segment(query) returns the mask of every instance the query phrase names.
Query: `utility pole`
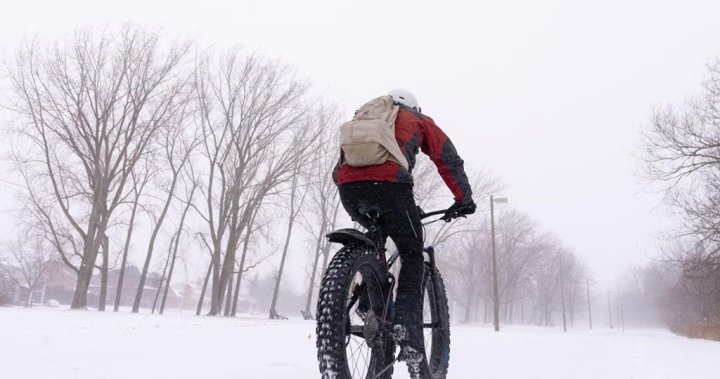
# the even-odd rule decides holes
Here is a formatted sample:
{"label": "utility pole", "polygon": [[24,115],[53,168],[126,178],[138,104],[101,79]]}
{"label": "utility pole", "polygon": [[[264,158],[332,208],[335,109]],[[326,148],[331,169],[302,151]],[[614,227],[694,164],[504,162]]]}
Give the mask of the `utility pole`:
{"label": "utility pole", "polygon": [[592,330],[592,322],[591,303],[590,299],[589,282],[589,278],[586,278],[587,299],[588,310],[589,322],[589,329]]}
{"label": "utility pole", "polygon": [[494,329],[497,333],[499,330],[499,298],[498,291],[497,270],[496,247],[495,233],[494,216],[494,203],[507,203],[507,198],[495,198],[491,194],[490,199],[491,227],[492,253],[492,265],[493,309],[493,315]]}
{"label": "utility pole", "polygon": [[499,333],[499,303],[498,294],[497,271],[496,248],[495,232],[494,219],[494,198],[492,194],[490,197],[491,225],[492,256],[492,258],[493,298],[493,316],[494,330]]}
{"label": "utility pole", "polygon": [[560,278],[561,296],[562,310],[563,328],[564,332],[567,332],[566,317],[565,293],[564,290],[564,273],[562,256],[560,256]]}
{"label": "utility pole", "polygon": [[608,312],[610,327],[610,329],[613,329],[612,317],[611,308],[610,295],[610,291],[607,292],[608,308]]}

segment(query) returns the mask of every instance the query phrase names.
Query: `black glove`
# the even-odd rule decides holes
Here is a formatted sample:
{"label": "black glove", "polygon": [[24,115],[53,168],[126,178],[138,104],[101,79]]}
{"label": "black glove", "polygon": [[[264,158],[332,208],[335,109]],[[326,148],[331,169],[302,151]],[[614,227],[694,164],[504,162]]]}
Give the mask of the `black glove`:
{"label": "black glove", "polygon": [[473,214],[476,210],[477,207],[475,203],[471,198],[467,198],[462,201],[456,201],[446,212],[442,219],[448,222],[454,218],[463,217],[469,214]]}

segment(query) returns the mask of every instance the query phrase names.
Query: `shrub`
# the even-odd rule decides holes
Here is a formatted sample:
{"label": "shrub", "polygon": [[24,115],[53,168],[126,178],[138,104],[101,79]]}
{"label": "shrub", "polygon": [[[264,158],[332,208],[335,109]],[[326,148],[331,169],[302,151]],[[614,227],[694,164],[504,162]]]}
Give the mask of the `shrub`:
{"label": "shrub", "polygon": [[720,321],[698,321],[674,328],[673,332],[691,338],[697,338],[711,340],[720,341]]}

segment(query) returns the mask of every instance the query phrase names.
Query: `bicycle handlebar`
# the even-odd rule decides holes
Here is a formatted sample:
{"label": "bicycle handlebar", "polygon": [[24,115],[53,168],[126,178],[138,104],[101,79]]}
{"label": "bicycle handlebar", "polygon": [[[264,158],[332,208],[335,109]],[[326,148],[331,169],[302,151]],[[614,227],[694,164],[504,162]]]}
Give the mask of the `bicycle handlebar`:
{"label": "bicycle handlebar", "polygon": [[425,225],[439,221],[449,222],[455,219],[462,217],[464,218],[467,217],[465,213],[461,213],[458,209],[451,212],[451,208],[429,212],[425,212],[419,207],[417,207],[420,214],[420,218],[421,220],[429,217],[439,215],[443,216],[435,220],[424,223]]}
{"label": "bicycle handlebar", "polygon": [[443,215],[446,213],[448,209],[439,210],[430,212],[425,212],[420,209],[420,218],[423,219],[437,215]]}

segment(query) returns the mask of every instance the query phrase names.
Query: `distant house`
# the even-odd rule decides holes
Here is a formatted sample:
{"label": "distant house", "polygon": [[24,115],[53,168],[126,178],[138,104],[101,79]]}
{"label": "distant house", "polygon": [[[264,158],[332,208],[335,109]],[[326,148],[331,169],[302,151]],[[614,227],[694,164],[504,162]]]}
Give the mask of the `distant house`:
{"label": "distant house", "polygon": [[58,301],[61,304],[71,304],[74,293],[74,289],[77,279],[76,273],[70,268],[62,262],[56,262],[52,275],[44,287],[43,301],[51,299]]}
{"label": "distant house", "polygon": [[[38,302],[42,298],[43,303],[46,299],[56,300],[61,304],[68,305],[72,303],[77,277],[76,272],[60,262],[56,273],[46,285],[40,287],[44,288],[43,293],[38,292],[34,301]],[[120,305],[129,307],[133,305],[140,279],[141,272],[137,266],[129,265],[125,271],[121,292]],[[183,293],[172,287],[169,289],[166,304],[166,309],[174,309],[189,308],[187,303],[195,298],[193,286],[188,286]],[[157,273],[149,273],[145,283],[141,304],[141,308],[152,308],[158,291],[161,275]],[[120,274],[120,269],[113,269],[108,272],[106,307],[114,306]],[[94,307],[98,305],[101,287],[101,275],[96,271],[93,276],[88,289],[88,296],[87,300],[88,306]],[[159,309],[164,289],[162,289],[156,305]],[[22,299],[22,288],[18,296]]]}
{"label": "distant house", "polygon": [[[161,277],[160,273],[150,272],[146,279],[142,296],[140,307],[150,309],[154,306],[159,309],[162,299],[164,288],[160,288]],[[129,265],[126,269],[124,275],[120,300],[120,305],[129,307],[133,305],[140,280],[141,272],[137,266]],[[108,277],[106,307],[114,305],[117,292],[120,273],[120,269],[116,269],[108,271]],[[101,280],[100,275],[96,273],[93,277],[89,287],[88,296],[88,304],[96,304],[99,300]],[[169,288],[166,303],[166,309],[181,308],[183,305],[184,295],[172,287]]]}
{"label": "distant house", "polygon": [[[44,304],[47,299],[72,299],[72,291],[69,291],[65,288],[72,288],[72,285],[67,283],[74,283],[75,274],[63,264],[60,262],[48,262],[49,266],[45,270],[47,276],[39,281],[33,290],[32,299],[31,297],[32,304]],[[7,304],[23,305],[27,303],[30,289],[22,283],[18,283],[11,279],[6,277],[0,277],[0,305]]]}
{"label": "distant house", "polygon": [[0,276],[0,306],[8,305],[13,304],[17,302],[19,298],[19,288],[15,282],[8,278]]}

